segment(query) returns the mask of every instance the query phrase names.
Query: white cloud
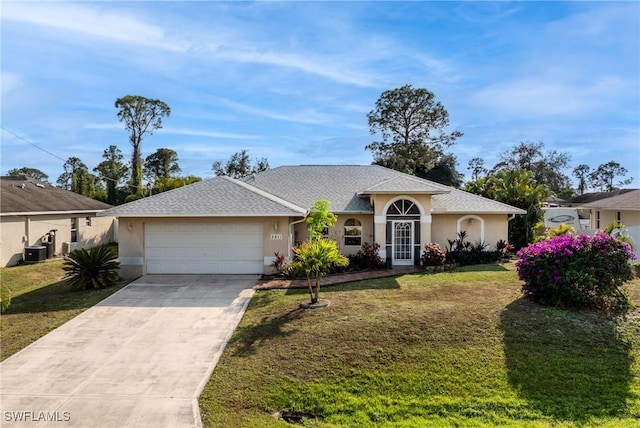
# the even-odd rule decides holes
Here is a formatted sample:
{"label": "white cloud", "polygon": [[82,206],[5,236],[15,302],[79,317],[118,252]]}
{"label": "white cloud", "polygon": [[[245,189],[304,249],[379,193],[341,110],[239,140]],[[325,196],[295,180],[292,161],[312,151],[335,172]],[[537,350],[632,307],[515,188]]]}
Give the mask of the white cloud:
{"label": "white cloud", "polygon": [[19,22],[53,28],[64,31],[90,37],[97,37],[121,43],[143,45],[171,51],[184,51],[188,50],[188,45],[168,38],[165,30],[158,26],[145,23],[135,17],[115,11],[109,11],[96,7],[90,8],[82,5],[70,3],[5,2],[2,8],[2,20]]}
{"label": "white cloud", "polygon": [[258,116],[276,120],[309,124],[325,124],[330,123],[334,120],[331,116],[320,113],[312,109],[306,109],[298,110],[294,113],[279,113],[273,110],[254,107],[227,99],[215,97],[219,103],[231,108]]}
{"label": "white cloud", "polygon": [[365,87],[376,87],[376,82],[371,74],[360,72],[355,72],[346,67],[339,65],[345,63],[336,57],[325,57],[323,58],[315,56],[311,53],[300,54],[252,50],[231,49],[226,48],[214,51],[214,56],[217,58],[241,62],[276,66],[294,69],[307,73],[320,76],[330,80],[342,83]]}
{"label": "white cloud", "polygon": [[246,140],[259,139],[263,137],[255,134],[247,134],[229,133],[223,132],[194,129],[182,128],[166,127],[162,129],[163,134],[188,136],[216,138],[233,139]]}
{"label": "white cloud", "polygon": [[484,108],[488,107],[506,114],[515,115],[532,118],[539,117],[547,117],[559,115],[566,116],[579,116],[608,107],[624,85],[620,79],[613,77],[604,77],[589,83],[567,80],[552,79],[544,76],[519,78],[490,85],[478,91],[469,98],[473,103]]}
{"label": "white cloud", "polygon": [[24,86],[24,82],[21,76],[17,73],[2,71],[0,74],[0,81],[2,82],[1,86],[0,84],[2,97],[3,97],[18,90]]}

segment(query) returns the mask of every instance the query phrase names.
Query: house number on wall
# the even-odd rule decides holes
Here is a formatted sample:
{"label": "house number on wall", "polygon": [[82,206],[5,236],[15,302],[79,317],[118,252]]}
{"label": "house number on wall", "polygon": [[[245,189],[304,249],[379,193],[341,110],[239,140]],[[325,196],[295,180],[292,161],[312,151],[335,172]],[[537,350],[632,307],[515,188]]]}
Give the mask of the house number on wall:
{"label": "house number on wall", "polygon": [[283,235],[281,234],[271,234],[270,237],[271,240],[281,240],[283,239]]}

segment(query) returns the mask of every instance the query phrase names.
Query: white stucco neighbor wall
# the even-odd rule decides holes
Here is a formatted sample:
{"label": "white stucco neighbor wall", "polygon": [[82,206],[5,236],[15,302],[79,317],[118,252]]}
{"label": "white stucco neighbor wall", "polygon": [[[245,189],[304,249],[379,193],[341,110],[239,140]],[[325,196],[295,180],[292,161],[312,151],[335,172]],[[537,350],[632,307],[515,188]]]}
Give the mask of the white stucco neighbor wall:
{"label": "white stucco neighbor wall", "polygon": [[22,215],[0,215],[0,261],[3,267],[14,265],[22,260],[25,247],[42,245],[42,237],[51,231],[55,230],[56,238],[55,255],[62,255],[63,242],[71,242],[71,217],[77,218],[77,242],[74,248],[88,248],[116,241],[115,228],[116,221],[114,217],[96,217],[95,212],[85,213]]}

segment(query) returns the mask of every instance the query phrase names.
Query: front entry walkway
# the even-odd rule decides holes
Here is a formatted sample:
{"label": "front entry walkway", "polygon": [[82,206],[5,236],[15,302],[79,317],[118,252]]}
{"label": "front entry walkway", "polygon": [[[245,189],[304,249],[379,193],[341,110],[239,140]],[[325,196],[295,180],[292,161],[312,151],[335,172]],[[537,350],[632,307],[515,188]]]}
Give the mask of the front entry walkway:
{"label": "front entry walkway", "polygon": [[4,361],[0,363],[1,423],[2,427],[163,427],[201,427],[197,399],[217,362],[227,342],[243,315],[253,293],[256,276],[234,275],[149,275],[139,279]]}

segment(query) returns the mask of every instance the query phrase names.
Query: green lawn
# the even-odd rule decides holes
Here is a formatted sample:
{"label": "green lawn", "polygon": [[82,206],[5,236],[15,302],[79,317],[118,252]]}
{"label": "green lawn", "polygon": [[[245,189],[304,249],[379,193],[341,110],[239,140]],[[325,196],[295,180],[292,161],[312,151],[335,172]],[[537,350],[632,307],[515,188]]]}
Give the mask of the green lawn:
{"label": "green lawn", "polygon": [[[266,427],[291,426],[274,418],[274,413],[291,409],[313,413],[319,418],[306,421],[307,426],[332,427],[516,426],[523,427],[566,427],[583,426],[638,427],[640,418],[640,308],[624,317],[606,317],[590,312],[572,312],[540,307],[520,298],[520,284],[512,266],[491,265],[435,274],[420,274],[360,282],[322,289],[320,296],[331,300],[329,309],[299,311],[298,304],[308,298],[306,290],[278,290],[257,292],[199,400],[204,424],[208,427]],[[640,305],[640,279],[628,285],[633,301]]]}
{"label": "green lawn", "polygon": [[42,263],[0,268],[0,282],[2,287],[9,287],[12,295],[11,303],[8,309],[0,318],[0,359],[3,360],[97,303],[124,286],[126,281],[109,289],[90,291],[73,291],[63,282],[64,273],[61,259]]}

